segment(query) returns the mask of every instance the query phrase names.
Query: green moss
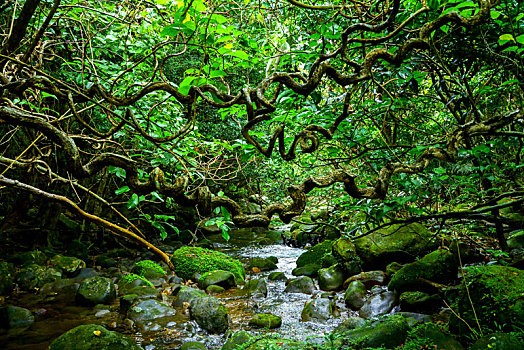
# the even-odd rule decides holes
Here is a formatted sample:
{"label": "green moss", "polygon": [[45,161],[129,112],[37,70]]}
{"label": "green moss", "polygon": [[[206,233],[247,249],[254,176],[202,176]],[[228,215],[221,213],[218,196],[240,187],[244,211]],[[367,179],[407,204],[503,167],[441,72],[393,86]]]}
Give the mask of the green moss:
{"label": "green moss", "polygon": [[244,268],[241,262],[222,253],[199,247],[182,247],[174,252],[171,258],[173,265],[178,276],[185,279],[191,279],[195,273],[202,274],[215,270],[223,270],[232,272],[235,276],[235,280],[238,285],[244,282],[245,274]]}
{"label": "green moss", "polygon": [[156,263],[150,260],[143,260],[136,263],[131,272],[148,279],[153,279],[162,277],[166,276],[166,272]]}
{"label": "green moss", "polygon": [[129,274],[124,276],[120,279],[119,284],[126,286],[129,285],[134,284],[132,283],[136,280],[141,280],[145,282],[148,286],[153,287],[154,287],[152,283],[145,278],[139,275],[132,273]]}
{"label": "green moss", "polygon": [[309,264],[318,264],[325,255],[331,252],[332,241],[328,240],[318,244],[307,250],[307,251],[300,255],[296,262],[297,267],[302,267]]}

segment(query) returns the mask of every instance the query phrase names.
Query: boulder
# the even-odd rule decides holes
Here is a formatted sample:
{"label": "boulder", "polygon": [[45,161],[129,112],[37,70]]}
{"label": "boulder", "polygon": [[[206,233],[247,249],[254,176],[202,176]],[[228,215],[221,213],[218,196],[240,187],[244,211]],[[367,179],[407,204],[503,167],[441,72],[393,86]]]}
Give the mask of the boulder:
{"label": "boulder", "polygon": [[344,288],[346,288],[351,282],[355,281],[359,281],[363,283],[368,290],[372,288],[373,286],[377,285],[382,286],[386,278],[385,272],[378,270],[376,271],[372,271],[362,272],[347,279],[344,283]]}
{"label": "boulder", "polygon": [[257,328],[265,328],[270,329],[279,328],[282,324],[282,320],[280,316],[275,315],[271,314],[263,313],[264,314],[259,314],[255,315],[252,319],[249,320],[248,325]]}
{"label": "boulder", "polygon": [[57,254],[49,261],[49,265],[60,271],[65,275],[69,277],[72,277],[78,274],[80,270],[86,267],[86,263],[82,260],[75,257],[68,257]]}
{"label": "boulder", "polygon": [[81,325],[61,335],[50,344],[49,350],[62,350],[66,349],[85,350],[91,350],[95,349],[104,350],[144,350],[136,344],[132,338],[115,332],[106,330],[105,328],[99,325],[90,324],[88,325]]}
{"label": "boulder", "polygon": [[318,277],[319,289],[327,291],[333,291],[342,290],[343,286],[346,275],[345,276],[345,271],[339,263],[328,268],[318,270]]}
{"label": "boulder", "polygon": [[415,291],[413,292],[405,292],[400,295],[399,300],[400,307],[402,311],[411,312],[431,313],[431,312],[435,311],[443,305],[441,297],[437,294],[429,294],[422,292]]}
{"label": "boulder", "polygon": [[[476,325],[475,316],[471,304],[475,306],[476,315],[482,328],[499,329],[504,332],[520,332],[524,327],[524,299],[522,295],[524,288],[524,271],[510,267],[494,265],[474,266],[467,269],[465,273],[465,279],[468,283],[469,294],[462,283],[458,297],[451,307],[456,312],[467,322],[471,325]],[[450,319],[450,329],[457,330],[462,334],[470,333],[463,322],[452,315]]]}
{"label": "boulder", "polygon": [[210,285],[205,289],[207,294],[217,294],[225,291],[226,289],[218,285]]}
{"label": "boulder", "polygon": [[267,279],[263,278],[261,279],[252,279],[247,282],[244,287],[244,290],[247,290],[251,297],[258,298],[263,297],[263,298],[267,297],[268,291],[268,284]]}
{"label": "boulder", "polygon": [[14,265],[10,263],[6,262],[0,262],[0,295],[7,295],[13,290],[15,277],[15,272]]}
{"label": "boulder", "polygon": [[76,296],[76,300],[79,304],[88,306],[100,304],[109,304],[116,299],[116,290],[114,285],[111,279],[104,277],[96,276],[84,280],[81,282],[78,290]]}
{"label": "boulder", "polygon": [[400,262],[409,262],[414,261],[417,257],[422,256],[435,249],[439,245],[434,239],[434,235],[422,225],[417,223],[406,225],[395,225],[379,230],[368,235],[357,239],[354,242],[356,250],[363,262],[364,267],[371,270],[378,269],[382,270],[391,262],[395,261]]}
{"label": "boulder", "polygon": [[237,349],[240,345],[250,342],[253,338],[253,337],[250,333],[246,331],[241,330],[232,334],[231,336],[225,343],[222,347],[221,350],[233,350]]}
{"label": "boulder", "polygon": [[13,328],[25,328],[31,326],[34,322],[34,317],[30,310],[21,307],[13,306],[6,306],[0,308],[0,328],[8,329]]}
{"label": "boulder", "polygon": [[314,246],[303,253],[299,256],[296,262],[296,267],[302,267],[309,264],[318,264],[321,260],[324,255],[331,252],[332,241],[327,240]]}
{"label": "boulder", "polygon": [[261,271],[268,271],[277,269],[277,265],[272,261],[268,259],[264,258],[256,257],[254,257],[249,259],[248,266],[249,270],[251,270],[255,268]]}
{"label": "boulder", "polygon": [[243,284],[245,277],[245,271],[241,262],[220,252],[198,247],[182,247],[175,251],[171,257],[171,261],[176,268],[177,275],[187,280],[192,278],[195,273],[201,274],[215,270],[223,270],[231,272],[234,274],[236,284]]}
{"label": "boulder", "polygon": [[524,349],[524,345],[515,335],[511,334],[503,333],[499,332],[486,335],[478,339],[469,349],[472,350],[483,350],[487,349],[492,350],[507,350]]}
{"label": "boulder", "polygon": [[206,348],[204,344],[200,342],[194,341],[190,341],[182,344],[179,350],[206,350]]}
{"label": "boulder", "polygon": [[290,279],[285,283],[287,283],[286,287],[284,291],[285,292],[297,293],[312,294],[315,289],[315,287],[313,281],[310,277],[304,276],[302,276],[294,279]]}
{"label": "boulder", "polygon": [[389,290],[395,290],[400,293],[405,291],[414,290],[427,289],[427,286],[421,283],[419,279],[425,279],[444,284],[452,281],[457,278],[458,263],[454,255],[449,251],[444,249],[440,249],[426,255],[417,261],[407,264],[395,273],[388,285]]}
{"label": "boulder", "polygon": [[318,270],[322,269],[321,268],[321,266],[316,264],[307,264],[307,265],[300,267],[298,267],[292,270],[292,275],[295,276],[301,276],[316,277],[318,273]]}
{"label": "boulder", "polygon": [[362,327],[347,331],[342,331],[339,338],[334,341],[336,348],[362,349],[369,348],[385,348],[392,349],[404,343],[410,329],[409,323],[407,319],[401,316],[396,315],[392,315],[377,321],[369,323]]}
{"label": "boulder", "polygon": [[200,298],[207,297],[207,294],[203,291],[199,289],[183,286],[174,289],[174,295],[173,306],[178,307],[183,307],[187,302],[188,306],[193,301]]}
{"label": "boulder", "polygon": [[199,326],[211,333],[215,334],[220,333],[224,333],[229,327],[230,319],[226,307],[216,298],[208,296],[206,297],[195,299],[190,303],[190,310],[191,318],[197,322]]}
{"label": "boulder", "polygon": [[358,310],[364,305],[366,297],[366,290],[365,286],[362,282],[358,281],[352,281],[348,286],[344,294],[344,300],[346,305],[353,310]]}
{"label": "boulder", "polygon": [[358,274],[362,271],[361,264],[361,260],[356,251],[355,245],[350,239],[345,237],[341,237],[334,242],[332,246],[332,255],[337,261],[340,266],[345,272],[346,276],[350,276]]}
{"label": "boulder", "polygon": [[204,273],[199,280],[199,288],[205,289],[209,286],[214,285],[219,286],[225,289],[231,288],[235,286],[235,278],[234,274],[228,271],[220,270],[215,270]]}
{"label": "boulder", "polygon": [[50,267],[35,265],[37,264],[33,264],[28,266],[23,267],[20,271],[16,276],[16,280],[19,286],[23,289],[28,290],[32,290],[36,288],[40,288],[47,283],[50,283],[55,281],[61,279],[62,275],[60,271]]}
{"label": "boulder", "polygon": [[389,313],[395,305],[396,301],[396,294],[391,291],[387,291],[374,295],[365,301],[364,305],[360,308],[359,312],[359,316],[363,318],[370,318]]}
{"label": "boulder", "polygon": [[136,263],[132,268],[131,273],[141,276],[149,280],[156,280],[162,278],[166,278],[167,274],[165,270],[161,268],[158,264],[150,260],[143,260]]}
{"label": "boulder", "polygon": [[318,320],[322,321],[330,319],[334,317],[339,317],[340,315],[339,311],[337,310],[335,302],[331,300],[324,298],[319,298],[306,302],[306,303],[301,313],[301,319],[305,322],[313,320]]}
{"label": "boulder", "polygon": [[282,272],[271,272],[268,276],[268,280],[271,281],[286,281],[287,279],[286,275]]}
{"label": "boulder", "polygon": [[[464,348],[454,337],[444,332],[436,325],[432,323],[425,323],[416,326],[409,334],[409,335],[403,348],[410,349],[417,349],[421,348],[434,349],[459,350],[463,350]],[[484,349],[490,349],[492,348],[485,347]]]}
{"label": "boulder", "polygon": [[127,317],[135,322],[141,323],[152,320],[164,317],[176,315],[176,311],[171,307],[159,301],[152,299],[141,301],[134,305],[129,308],[127,312]]}

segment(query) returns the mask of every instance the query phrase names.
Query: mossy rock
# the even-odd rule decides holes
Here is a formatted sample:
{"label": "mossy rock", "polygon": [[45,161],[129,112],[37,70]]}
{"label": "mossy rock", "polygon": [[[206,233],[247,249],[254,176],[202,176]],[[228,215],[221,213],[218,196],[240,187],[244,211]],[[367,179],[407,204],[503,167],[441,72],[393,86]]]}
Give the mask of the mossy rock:
{"label": "mossy rock", "polygon": [[131,273],[121,277],[119,281],[118,280],[118,285],[120,294],[128,293],[129,290],[136,287],[143,286],[154,287],[152,283],[150,281],[143,277],[133,273]]}
{"label": "mossy rock", "polygon": [[79,304],[84,305],[93,306],[99,304],[109,304],[116,299],[116,290],[114,285],[111,279],[105,277],[95,276],[82,281],[76,295],[76,300]]}
{"label": "mossy rock", "polygon": [[208,297],[199,298],[192,301],[190,305],[190,310],[191,318],[195,320],[199,326],[208,331],[209,333],[216,334],[224,333],[229,327],[230,318],[226,307],[216,298],[208,296]]}
{"label": "mossy rock", "polygon": [[17,255],[13,257],[13,261],[17,264],[19,265],[26,266],[34,264],[39,265],[44,265],[47,261],[48,257],[45,253],[39,250],[35,250],[33,251],[25,252],[21,254],[17,254]]}
{"label": "mossy rock", "polygon": [[402,262],[409,262],[413,261],[418,257],[422,256],[437,248],[438,244],[434,239],[433,234],[422,225],[417,223],[406,225],[395,225],[379,230],[361,238],[354,240],[356,250],[363,262],[364,268],[369,270],[382,269],[388,264],[393,261]]}
{"label": "mossy rock", "polygon": [[327,268],[332,266],[338,263],[337,259],[330,253],[326,254],[321,258],[321,259],[320,263],[322,268]]}
{"label": "mossy rock", "polygon": [[173,306],[178,307],[182,307],[186,303],[191,304],[194,300],[208,296],[205,292],[199,289],[183,286],[177,289],[176,289],[174,293],[175,297],[173,301]]}
{"label": "mossy rock", "polygon": [[223,270],[232,272],[235,276],[235,284],[243,284],[245,277],[245,270],[241,262],[222,253],[203,248],[195,247],[182,247],[174,252],[171,258],[171,261],[175,267],[177,275],[187,280],[191,279],[195,273],[201,274],[215,270]]}
{"label": "mossy rock", "polygon": [[179,350],[206,350],[206,348],[204,344],[200,342],[194,341],[191,341],[183,343]]}
{"label": "mossy rock", "polygon": [[337,261],[339,266],[344,270],[347,276],[351,276],[359,273],[362,271],[361,264],[361,260],[356,251],[355,246],[351,240],[345,237],[341,237],[333,243],[331,252],[333,256]]}
{"label": "mossy rock", "polygon": [[205,289],[209,286],[214,285],[222,287],[223,289],[227,289],[231,288],[235,286],[235,277],[233,273],[229,271],[219,270],[215,270],[206,272],[202,275],[199,281],[199,288]]}
{"label": "mossy rock", "polygon": [[263,278],[259,279],[252,279],[247,282],[244,287],[244,290],[248,291],[249,295],[253,297],[267,297],[268,291],[268,284],[267,279]]}
{"label": "mossy rock", "polygon": [[301,313],[301,321],[306,322],[316,320],[324,321],[340,315],[336,307],[336,303],[332,300],[325,298],[319,298],[317,299],[311,300],[306,303]]}
{"label": "mossy rock", "polygon": [[14,265],[10,263],[6,262],[0,262],[0,295],[7,295],[13,290],[15,277],[15,272]]}
{"label": "mossy rock", "polygon": [[284,292],[296,293],[313,294],[315,287],[313,280],[309,277],[305,276],[301,276],[294,279],[290,279],[286,281],[286,287]]}
{"label": "mossy rock", "polygon": [[407,264],[395,273],[388,284],[388,288],[392,290],[397,290],[398,293],[411,290],[418,290],[426,287],[419,282],[420,277],[421,278],[440,283],[446,283],[455,279],[457,275],[458,265],[456,258],[450,251],[444,249],[440,249],[426,255],[419,260],[412,263]]}
{"label": "mossy rock", "polygon": [[[461,286],[460,294],[452,307],[463,319],[471,325],[476,325],[475,316],[471,304],[475,307],[476,316],[483,330],[490,329],[498,329],[508,332],[514,331],[519,333],[524,327],[524,300],[523,296],[524,286],[524,271],[511,267],[491,265],[467,268],[464,279],[468,282],[469,296],[465,287]],[[470,333],[463,322],[452,316],[450,320],[450,326],[453,330],[457,328],[461,334]]]}
{"label": "mossy rock", "polygon": [[320,290],[329,291],[333,291],[342,290],[344,282],[346,278],[345,271],[339,263],[328,268],[318,270],[318,282]]}
{"label": "mossy rock", "polygon": [[141,276],[149,280],[153,280],[167,277],[167,274],[165,270],[161,268],[158,264],[150,260],[143,260],[136,263],[131,271],[131,273]]}
{"label": "mossy rock", "polygon": [[487,349],[492,350],[507,350],[524,349],[524,344],[515,336],[511,334],[503,333],[499,332],[486,335],[477,340],[469,349],[472,350],[483,350]]}
{"label": "mossy rock", "polygon": [[280,316],[264,313],[263,314],[259,314],[255,315],[252,319],[249,320],[248,325],[257,328],[266,328],[270,329],[279,328],[282,324],[282,319]]}
{"label": "mossy rock", "polygon": [[276,263],[266,258],[254,257],[249,259],[249,261],[248,266],[250,270],[254,268],[256,268],[260,270],[261,271],[269,271],[277,269],[277,267]]}
{"label": "mossy rock", "polygon": [[286,281],[287,279],[286,274],[282,272],[278,271],[277,272],[273,272],[268,275],[268,280],[273,281]]}
{"label": "mossy rock", "polygon": [[345,304],[353,310],[358,310],[364,305],[367,293],[365,285],[360,281],[353,281],[349,283],[349,284],[344,294],[344,298]]}
{"label": "mossy rock", "polygon": [[17,273],[16,278],[17,282],[21,288],[27,290],[31,290],[36,288],[40,288],[47,283],[54,282],[62,278],[62,273],[54,268],[32,264],[24,267]]}
{"label": "mossy rock", "polygon": [[245,344],[249,342],[254,338],[250,333],[246,331],[241,330],[232,334],[231,336],[225,343],[222,347],[221,350],[234,350],[236,349],[243,344]]}
{"label": "mossy rock", "polygon": [[133,321],[143,323],[143,322],[156,319],[175,315],[175,310],[168,305],[156,300],[152,299],[141,301],[130,307],[127,312],[127,317]]}
{"label": "mossy rock", "polygon": [[143,350],[143,348],[137,345],[132,338],[118,333],[106,330],[105,328],[99,325],[89,324],[91,325],[81,325],[61,335],[50,344],[49,350],[62,350],[66,349],[85,350]]}
{"label": "mossy rock", "polygon": [[328,240],[325,241],[314,246],[303,253],[299,256],[296,262],[297,267],[302,267],[309,264],[317,264],[321,261],[322,257],[326,254],[331,253],[331,247],[333,242]]}
{"label": "mossy rock", "polygon": [[[429,349],[463,350],[465,348],[454,337],[441,330],[438,326],[432,323],[424,323],[416,326],[409,334],[407,340],[402,349],[408,350]],[[489,349],[487,347],[481,349]]]}
{"label": "mossy rock", "polygon": [[5,307],[0,308],[0,329],[19,328],[26,328],[30,326],[34,323],[34,317],[30,310],[20,307],[10,305]]}
{"label": "mossy rock", "polygon": [[416,312],[429,313],[436,310],[443,305],[441,297],[437,294],[428,294],[423,292],[417,291],[409,292],[409,291],[401,294],[399,299],[400,305],[402,311],[411,312]]}
{"label": "mossy rock", "polygon": [[61,271],[66,276],[72,277],[79,273],[80,269],[85,268],[87,264],[82,260],[75,257],[68,257],[58,254],[53,257],[49,262],[49,265]]}
{"label": "mossy rock", "polygon": [[318,272],[321,268],[321,266],[317,264],[307,264],[307,265],[300,267],[298,267],[292,270],[292,275],[295,276],[301,276],[316,277],[318,273]]}

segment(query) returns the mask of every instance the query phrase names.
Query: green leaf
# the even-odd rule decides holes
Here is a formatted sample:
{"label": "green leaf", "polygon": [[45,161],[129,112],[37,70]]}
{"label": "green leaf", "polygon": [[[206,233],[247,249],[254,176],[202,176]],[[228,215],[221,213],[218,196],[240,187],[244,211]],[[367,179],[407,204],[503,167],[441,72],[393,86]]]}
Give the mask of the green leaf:
{"label": "green leaf", "polygon": [[220,206],[221,212],[226,221],[230,221],[230,214],[226,207],[221,206],[221,208]]}
{"label": "green leaf", "polygon": [[516,41],[517,43],[524,44],[524,34],[517,36]]}
{"label": "green leaf", "polygon": [[500,36],[499,37],[499,42],[515,41],[515,40],[512,34],[504,34]]}
{"label": "green leaf", "polygon": [[139,196],[135,193],[133,193],[133,194],[129,200],[128,200],[127,204],[127,208],[129,209],[133,209],[137,207],[139,203]]}
{"label": "green leaf", "polygon": [[127,186],[124,186],[120,188],[116,190],[115,189],[115,194],[120,195],[120,194],[128,192],[131,189]]}

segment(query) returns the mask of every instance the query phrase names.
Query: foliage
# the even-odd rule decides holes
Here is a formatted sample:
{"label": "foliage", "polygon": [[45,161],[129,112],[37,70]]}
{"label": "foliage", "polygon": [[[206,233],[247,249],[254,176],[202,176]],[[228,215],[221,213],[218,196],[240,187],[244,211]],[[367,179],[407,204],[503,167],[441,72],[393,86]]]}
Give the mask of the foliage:
{"label": "foliage", "polygon": [[128,285],[132,285],[136,280],[140,280],[144,282],[146,285],[150,287],[154,287],[152,283],[150,281],[143,277],[139,275],[133,273],[129,273],[129,274],[122,276],[118,283],[120,283],[125,286]]}

